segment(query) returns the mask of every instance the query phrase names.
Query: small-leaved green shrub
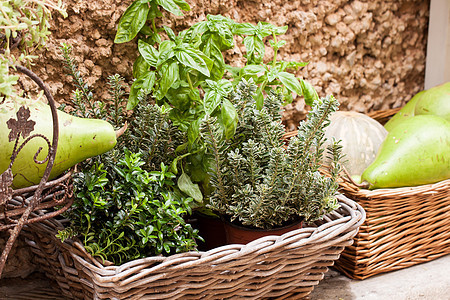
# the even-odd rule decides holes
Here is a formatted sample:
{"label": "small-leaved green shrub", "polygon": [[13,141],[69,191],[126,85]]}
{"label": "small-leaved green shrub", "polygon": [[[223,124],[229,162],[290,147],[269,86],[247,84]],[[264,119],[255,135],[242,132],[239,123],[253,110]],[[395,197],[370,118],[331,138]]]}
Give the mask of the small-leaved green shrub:
{"label": "small-leaved green shrub", "polygon": [[73,78],[77,89],[73,94],[71,105],[73,109],[72,114],[84,117],[93,117],[109,120],[117,129],[127,122],[128,128],[123,135],[119,137],[117,145],[109,152],[87,160],[78,165],[79,172],[74,175],[75,197],[74,204],[65,215],[71,222],[70,226],[58,234],[61,239],[78,236],[89,253],[118,265],[134,259],[162,254],[168,255],[196,249],[196,239],[201,239],[198,234],[183,218],[191,213],[192,198],[180,182],[181,176],[171,172],[171,164],[177,156],[176,152],[186,135],[173,125],[169,118],[170,109],[150,103],[144,92],[138,96],[141,100],[132,114],[128,114],[124,108],[122,79],[119,75],[109,76],[109,82],[111,99],[106,103],[99,101],[93,101],[94,96],[89,87],[81,77],[76,64],[70,57],[71,49],[68,45],[62,45],[62,50],[68,72]]}

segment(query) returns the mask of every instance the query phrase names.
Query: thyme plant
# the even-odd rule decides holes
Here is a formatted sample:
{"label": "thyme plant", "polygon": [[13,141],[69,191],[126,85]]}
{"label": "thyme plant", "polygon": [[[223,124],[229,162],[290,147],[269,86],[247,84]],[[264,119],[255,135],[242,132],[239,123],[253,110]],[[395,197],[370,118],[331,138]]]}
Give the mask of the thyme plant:
{"label": "thyme plant", "polygon": [[334,141],[327,151],[332,161],[331,177],[326,177],[319,172],[323,155],[324,131],[329,122],[329,115],[338,109],[338,101],[332,96],[320,99],[315,102],[306,122],[300,123],[298,135],[292,138],[287,147],[283,140],[284,128],[282,124],[280,111],[282,96],[274,92],[268,95],[261,110],[257,109],[254,97],[257,87],[252,81],[243,79],[238,85],[235,93],[230,94],[230,99],[239,115],[236,133],[232,138],[226,139],[216,117],[207,117],[203,123],[201,133],[208,146],[208,154],[212,161],[209,172],[214,190],[210,198],[209,207],[214,211],[246,226],[269,229],[301,217],[306,221],[312,221],[337,208],[338,204],[335,197],[338,187],[337,180],[340,170],[341,146]]}

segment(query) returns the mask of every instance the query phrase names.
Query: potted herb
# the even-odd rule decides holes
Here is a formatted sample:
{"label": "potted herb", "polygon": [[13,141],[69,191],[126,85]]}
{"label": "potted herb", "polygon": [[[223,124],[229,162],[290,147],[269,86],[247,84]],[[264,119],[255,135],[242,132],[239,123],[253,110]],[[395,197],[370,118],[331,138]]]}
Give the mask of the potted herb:
{"label": "potted herb", "polygon": [[307,121],[300,124],[297,136],[293,137],[287,146],[283,140],[284,128],[281,122],[280,111],[282,96],[272,91],[265,100],[262,109],[258,109],[254,97],[258,87],[251,81],[242,80],[238,85],[235,93],[230,94],[229,99],[239,116],[235,135],[228,139],[224,134],[217,117],[207,116],[202,124],[201,133],[208,145],[207,153],[212,162],[209,171],[212,185],[214,189],[209,200],[209,207],[224,218],[232,227],[226,226],[228,243],[246,243],[262,235],[260,230],[255,237],[246,237],[242,240],[234,239],[245,233],[234,233],[233,226],[238,225],[256,229],[274,229],[302,221],[314,221],[338,207],[336,196],[338,185],[336,181],[341,169],[339,161],[341,157],[341,147],[334,141],[328,149],[328,154],[331,161],[331,177],[323,176],[319,171],[323,157],[324,130],[329,123],[329,115],[338,109],[338,101],[332,96],[315,101]]}
{"label": "potted herb", "polygon": [[[220,15],[208,15],[206,19],[178,33],[167,27],[158,28],[158,19],[163,18],[162,10],[180,16],[191,7],[184,1],[136,1],[129,6],[120,19],[115,39],[115,43],[125,43],[137,38],[139,55],[134,63],[133,70],[134,81],[129,94],[127,108],[134,109],[139,102],[139,93],[143,90],[147,91],[158,105],[172,107],[169,116],[172,123],[186,134],[187,139],[177,150],[177,156],[170,165],[175,174],[181,169],[182,173],[177,182],[180,189],[195,199],[204,203],[196,202],[201,209],[196,209],[197,224],[205,231],[212,231],[211,238],[206,239],[206,243],[222,235],[217,216],[206,208],[211,190],[209,174],[210,157],[205,153],[207,148],[200,132],[200,124],[206,115],[217,117],[224,134],[229,139],[235,134],[238,115],[234,107],[226,100],[227,96],[242,79],[248,80],[252,78],[257,86],[254,96],[257,109],[263,108],[264,95],[275,89],[282,93],[282,104],[290,103],[294,96],[304,96],[306,104],[310,105],[318,98],[317,94],[308,82],[295,76],[291,71],[307,65],[307,62],[289,62],[280,60],[277,53],[287,43],[279,37],[287,31],[287,26],[277,26],[262,21],[257,24],[239,23]],[[242,43],[245,48],[246,65],[242,67],[227,64],[224,52],[235,47],[237,42]],[[263,61],[267,47],[273,48],[273,58],[269,61]],[[204,248],[206,249],[221,245],[225,242],[219,240]],[[218,226],[213,230],[209,230],[214,226]]]}

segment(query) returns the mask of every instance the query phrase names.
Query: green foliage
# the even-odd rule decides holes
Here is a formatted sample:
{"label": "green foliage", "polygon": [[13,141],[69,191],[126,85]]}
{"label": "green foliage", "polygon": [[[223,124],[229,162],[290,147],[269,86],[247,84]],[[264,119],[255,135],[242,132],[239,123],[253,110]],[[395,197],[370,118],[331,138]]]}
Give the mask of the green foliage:
{"label": "green foliage", "polygon": [[[49,20],[51,17],[51,10],[57,11],[65,17],[66,13],[61,2],[55,3],[51,1],[25,0],[4,0],[0,2],[0,95],[8,97],[17,97],[18,95],[13,87],[17,82],[18,77],[9,73],[9,68],[17,63],[28,64],[36,57],[32,55],[33,51],[44,46],[50,33],[49,29]],[[21,51],[12,51],[17,47]]]}
{"label": "green foliage", "polygon": [[[291,102],[294,94],[304,97],[307,104],[311,105],[319,97],[308,83],[288,71],[308,65],[302,62],[287,62],[277,59],[277,52],[286,42],[278,38],[287,31],[287,26],[280,27],[264,22],[256,24],[238,23],[229,18],[219,15],[208,15],[205,21],[199,22],[177,34],[169,27],[156,28],[156,20],[164,15],[160,11],[164,11],[180,16],[182,12],[190,9],[189,5],[182,0],[152,0],[144,1],[136,0],[128,8],[119,21],[115,42],[120,43],[127,42],[137,37],[139,55],[134,63],[133,70],[134,81],[131,88],[126,109],[134,109],[140,101],[138,95],[144,90],[158,105],[171,107],[170,119],[174,125],[187,134],[188,139],[184,149],[186,155],[177,159],[177,163],[185,167],[185,173],[192,182],[200,183],[204,193],[207,193],[209,180],[207,173],[210,163],[204,152],[206,148],[199,132],[201,120],[206,116],[216,117],[225,137],[229,139],[235,134],[239,115],[227,97],[239,81],[253,79],[258,88],[253,96],[258,110],[263,107],[264,95],[275,89],[282,94],[283,103]],[[234,41],[242,41],[245,48],[246,65],[242,68],[225,64],[224,52],[237,46]],[[274,55],[268,63],[263,60],[267,44],[272,48]]]}
{"label": "green foliage", "polygon": [[208,154],[213,162],[209,171],[214,191],[210,198],[210,208],[221,214],[228,215],[232,221],[237,220],[244,225],[261,228],[273,228],[299,217],[303,217],[307,221],[312,221],[337,208],[338,204],[335,197],[338,187],[337,180],[341,167],[339,163],[341,147],[335,141],[327,151],[333,162],[330,178],[320,174],[319,169],[323,156],[324,131],[329,122],[329,115],[338,109],[338,101],[332,96],[317,101],[308,117],[308,121],[301,123],[298,135],[290,140],[289,144],[286,148],[282,137],[285,131],[281,121],[280,109],[282,96],[273,92],[265,99],[263,107],[259,110],[253,97],[258,87],[250,80],[243,79],[239,84],[235,93],[230,97],[239,115],[239,120],[234,138],[228,139],[223,136],[217,117],[208,117],[202,125],[201,133],[207,142]]}
{"label": "green foliage", "polygon": [[147,172],[141,168],[145,163],[139,153],[132,153],[124,148],[124,157],[120,159],[116,165],[93,164],[91,168],[75,175],[75,183],[77,187],[76,201],[73,208],[68,215],[74,225],[66,232],[59,233],[61,237],[67,237],[67,233],[76,232],[81,235],[85,247],[91,254],[119,265],[125,262],[138,258],[157,255],[162,253],[171,254],[191,250],[196,247],[195,240],[198,236],[196,230],[186,223],[182,216],[190,211],[189,204],[192,200],[173,189],[175,175],[162,163],[159,171]]}
{"label": "green foliage", "polygon": [[187,154],[183,150],[183,142],[187,140],[186,134],[173,125],[169,117],[171,109],[151,103],[143,89],[138,95],[139,103],[131,114],[124,109],[123,78],[116,74],[108,77],[110,98],[107,104],[99,101],[93,102],[94,96],[89,87],[81,76],[76,63],[71,57],[71,47],[63,44],[61,49],[68,73],[72,77],[77,88],[73,93],[73,114],[85,117],[100,118],[112,122],[117,128],[127,123],[129,128],[118,140],[116,147],[104,154],[79,163],[79,173],[75,175],[75,200],[73,206],[66,215],[71,221],[71,226],[58,234],[61,239],[77,236],[81,237],[85,247],[92,255],[120,264],[138,258],[162,254],[171,254],[196,249],[196,239],[201,239],[196,231],[182,218],[190,213],[193,200],[202,201],[197,185],[187,181],[182,174],[177,177],[177,158]]}
{"label": "green foliage", "polygon": [[[190,118],[199,119],[205,113],[210,115],[229,92],[230,83],[236,84],[243,78],[253,78],[259,87],[256,96],[258,108],[262,106],[263,91],[269,91],[273,88],[280,88],[286,101],[292,100],[291,92],[302,96],[302,86],[297,78],[286,70],[304,67],[307,63],[277,61],[277,52],[286,42],[282,40],[278,42],[277,37],[287,32],[287,26],[279,27],[263,22],[257,24],[239,23],[220,15],[208,15],[206,21],[197,23],[177,35],[169,28],[156,28],[155,19],[163,15],[159,12],[160,8],[176,15],[182,15],[182,10],[190,10],[187,2],[170,0],[162,1],[153,0],[145,1],[135,0],[121,17],[115,39],[116,43],[128,42],[138,35],[138,48],[140,55],[134,65],[134,75],[136,79],[129,97],[128,108],[132,109],[137,103],[137,90],[143,88],[150,92],[159,104],[170,103],[175,110],[172,117],[184,120],[176,120],[180,125],[189,124]],[[247,64],[243,69],[225,65],[223,52],[235,47],[234,41],[237,36],[242,37],[246,52]],[[270,36],[269,44],[274,50],[273,60],[266,65],[263,61],[265,50],[265,42]],[[216,85],[211,89],[212,82],[219,83],[223,78],[234,79],[225,84]],[[200,99],[199,91],[206,93],[210,96]],[[162,31],[167,36],[168,40],[163,40]],[[307,104],[312,103],[308,97]],[[187,130],[187,126],[181,128]]]}

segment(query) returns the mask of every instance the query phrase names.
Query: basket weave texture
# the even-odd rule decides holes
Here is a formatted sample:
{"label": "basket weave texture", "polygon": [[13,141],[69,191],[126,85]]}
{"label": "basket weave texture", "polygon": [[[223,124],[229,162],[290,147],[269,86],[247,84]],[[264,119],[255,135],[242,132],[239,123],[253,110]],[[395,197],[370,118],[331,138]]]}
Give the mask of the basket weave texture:
{"label": "basket weave texture", "polygon": [[[361,205],[365,209],[367,217],[355,239],[355,243],[345,249],[334,267],[352,279],[364,279],[380,273],[389,272],[432,260],[450,253],[450,179],[433,184],[411,187],[370,190],[360,188],[348,179],[340,183],[341,192]],[[384,124],[398,109],[374,112],[368,115]]]}
{"label": "basket weave texture", "polygon": [[308,295],[324,276],[328,269],[338,258],[345,247],[351,245],[359,227],[365,219],[365,213],[361,206],[343,196],[339,196],[340,208],[325,216],[322,220],[279,236],[263,237],[245,245],[236,244],[223,246],[204,252],[193,251],[166,257],[160,256],[138,259],[119,266],[103,264],[89,255],[80,243],[68,240],[63,243],[55,236],[57,230],[63,228],[63,224],[55,219],[28,225],[28,241],[46,275],[57,282],[64,296],[74,299],[224,299],[243,298],[247,299],[278,298],[282,299],[293,296],[298,299]]}
{"label": "basket weave texture", "polygon": [[363,206],[367,215],[366,219],[355,239],[354,244],[346,248],[337,262],[335,267],[349,277],[356,279],[364,279],[377,274],[400,269],[431,260],[450,253],[450,179],[438,183],[413,187],[371,190],[360,189],[349,181],[345,181],[340,184],[343,193]]}

